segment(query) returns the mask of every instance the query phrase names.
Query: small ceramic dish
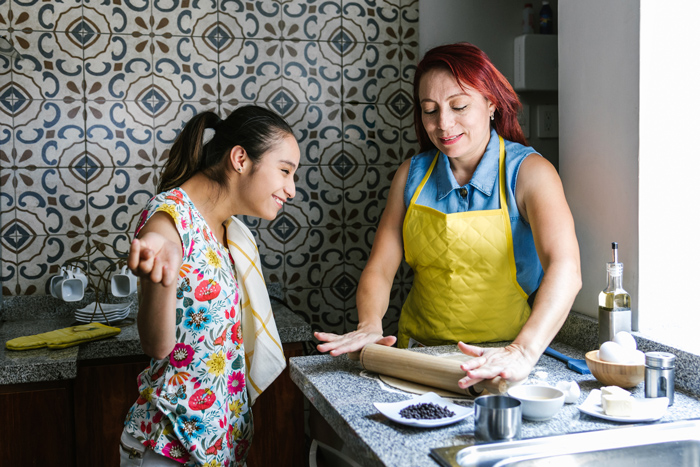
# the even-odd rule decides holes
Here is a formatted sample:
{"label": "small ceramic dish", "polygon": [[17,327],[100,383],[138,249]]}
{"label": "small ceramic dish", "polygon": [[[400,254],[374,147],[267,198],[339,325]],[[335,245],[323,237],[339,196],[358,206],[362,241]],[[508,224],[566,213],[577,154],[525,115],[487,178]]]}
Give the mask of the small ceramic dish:
{"label": "small ceramic dish", "polygon": [[508,389],[508,395],[521,401],[522,407],[522,414],[525,419],[536,421],[543,421],[551,418],[564,406],[565,395],[563,391],[554,387],[541,385],[518,385]]}

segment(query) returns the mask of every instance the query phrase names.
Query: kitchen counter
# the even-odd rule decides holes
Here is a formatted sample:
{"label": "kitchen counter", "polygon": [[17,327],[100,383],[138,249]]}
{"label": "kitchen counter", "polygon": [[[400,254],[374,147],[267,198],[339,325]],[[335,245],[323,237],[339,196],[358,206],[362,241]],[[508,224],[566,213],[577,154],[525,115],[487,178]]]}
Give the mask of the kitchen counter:
{"label": "kitchen counter", "polygon": [[[87,343],[64,349],[51,350],[46,348],[21,351],[12,351],[5,348],[4,342],[17,337],[37,334],[67,327],[76,324],[73,314],[73,310],[87,305],[91,300],[86,299],[76,304],[67,304],[49,296],[4,298],[2,320],[0,324],[0,341],[2,345],[0,352],[0,385],[53,381],[76,378],[78,361],[143,355],[136,325],[137,302],[134,297],[131,302],[131,311],[128,318],[113,326],[121,328],[121,333],[116,336]],[[282,344],[312,340],[312,333],[310,325],[275,298],[281,299],[281,290],[272,283],[268,288],[270,293],[273,312]]]}
{"label": "kitchen counter", "polygon": [[[290,374],[292,379],[345,443],[344,452],[350,452],[362,466],[435,466],[439,465],[429,456],[430,448],[474,444],[472,416],[454,425],[432,429],[414,428],[394,423],[385,417],[373,406],[373,402],[395,402],[410,398],[414,395],[389,387],[379,380],[375,374],[363,371],[359,363],[342,356],[317,355],[290,359]],[[603,386],[591,375],[581,375],[568,369],[565,363],[547,356],[542,356],[525,383],[545,382],[552,385],[559,381],[577,381],[582,393],[577,404],[566,404],[551,420],[540,422],[523,420],[522,437],[527,438],[620,427],[628,424],[604,420],[581,413],[577,408],[592,390]],[[674,403],[658,423],[700,417],[700,399],[697,393],[677,387]],[[574,358],[584,358],[585,352],[565,343],[555,341],[551,347]],[[457,346],[440,346],[414,350],[435,355],[459,353]],[[632,392],[635,397],[644,398],[644,384],[640,383]],[[463,399],[458,402],[472,408],[473,400]],[[697,371],[697,365],[689,370]]]}

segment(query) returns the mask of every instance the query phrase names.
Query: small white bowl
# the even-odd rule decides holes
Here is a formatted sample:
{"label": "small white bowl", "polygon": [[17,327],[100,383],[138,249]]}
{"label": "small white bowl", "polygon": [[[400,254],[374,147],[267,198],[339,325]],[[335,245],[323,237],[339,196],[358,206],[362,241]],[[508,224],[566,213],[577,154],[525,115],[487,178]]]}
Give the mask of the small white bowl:
{"label": "small white bowl", "polygon": [[554,387],[539,385],[520,385],[509,388],[507,392],[509,396],[521,401],[522,407],[522,414],[525,419],[536,421],[542,421],[547,420],[554,416],[564,405],[565,395],[563,391]]}

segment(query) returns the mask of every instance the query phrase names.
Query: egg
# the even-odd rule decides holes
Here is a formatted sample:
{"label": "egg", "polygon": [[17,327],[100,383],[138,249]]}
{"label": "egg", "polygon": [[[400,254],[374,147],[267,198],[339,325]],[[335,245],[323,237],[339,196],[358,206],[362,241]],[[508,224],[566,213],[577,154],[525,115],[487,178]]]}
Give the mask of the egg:
{"label": "egg", "polygon": [[562,391],[565,395],[565,403],[576,403],[581,395],[580,387],[578,385],[575,381],[561,381],[557,383],[556,387]]}
{"label": "egg", "polygon": [[619,344],[623,347],[632,351],[637,350],[637,346],[635,338],[629,333],[625,331],[621,331],[616,333],[613,339],[613,341]]}
{"label": "egg", "polygon": [[598,354],[599,359],[607,362],[625,364],[631,359],[630,356],[631,351],[622,346],[616,342],[612,341],[608,341],[601,344]]}

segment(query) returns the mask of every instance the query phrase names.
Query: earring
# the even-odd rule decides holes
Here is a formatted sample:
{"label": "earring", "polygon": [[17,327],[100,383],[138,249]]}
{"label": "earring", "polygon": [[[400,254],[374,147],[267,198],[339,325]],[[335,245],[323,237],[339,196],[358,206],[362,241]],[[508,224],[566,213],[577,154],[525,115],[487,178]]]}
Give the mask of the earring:
{"label": "earring", "polygon": [[495,117],[494,118],[494,113],[491,113],[490,117],[491,121],[493,121]]}
{"label": "earring", "polygon": [[239,173],[242,173],[242,167],[240,167],[237,169]]}

